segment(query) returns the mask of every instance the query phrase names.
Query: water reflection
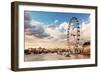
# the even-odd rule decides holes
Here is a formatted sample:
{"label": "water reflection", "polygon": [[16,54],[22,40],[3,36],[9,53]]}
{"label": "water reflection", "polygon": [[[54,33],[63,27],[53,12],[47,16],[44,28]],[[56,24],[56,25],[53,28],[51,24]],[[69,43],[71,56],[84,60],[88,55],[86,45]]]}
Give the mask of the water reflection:
{"label": "water reflection", "polygon": [[85,59],[89,58],[89,56],[79,55],[81,54],[76,55],[72,55],[74,54],[70,55],[70,57],[66,57],[65,55],[59,55],[56,53],[48,53],[46,54],[33,54],[25,55],[25,61],[41,61],[54,60],[65,60],[78,59]]}

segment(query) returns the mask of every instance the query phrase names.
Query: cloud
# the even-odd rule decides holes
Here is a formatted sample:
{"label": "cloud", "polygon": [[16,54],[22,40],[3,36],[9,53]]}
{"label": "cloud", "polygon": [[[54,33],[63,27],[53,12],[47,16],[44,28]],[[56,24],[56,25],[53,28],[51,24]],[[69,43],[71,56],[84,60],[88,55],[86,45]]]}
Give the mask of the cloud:
{"label": "cloud", "polygon": [[[59,31],[59,28],[63,28],[66,29],[66,24],[64,23],[59,25],[58,27],[53,24],[50,24],[50,25],[45,25],[42,23],[31,18],[30,13],[29,12],[26,12],[24,13],[24,25],[25,25],[25,33],[26,33],[26,35],[30,35],[30,36],[32,35],[38,38],[43,39],[46,38],[46,39],[51,41],[51,40],[54,41],[55,40],[59,41],[59,40],[62,40],[66,38],[66,33],[63,33]],[[53,21],[56,23],[58,22],[58,20]],[[50,40],[50,39],[52,39]]]}
{"label": "cloud", "polygon": [[[60,30],[65,30],[64,33],[67,34],[68,29],[69,25],[68,22],[64,22],[60,24],[58,28]],[[74,34],[75,33],[75,29],[74,31],[73,29],[70,25],[70,30],[69,30],[71,34]]]}
{"label": "cloud", "polygon": [[55,23],[56,23],[60,21],[56,19],[54,22]]}
{"label": "cloud", "polygon": [[85,24],[83,21],[81,31],[81,39],[85,41],[90,41],[91,29],[91,23]]}
{"label": "cloud", "polygon": [[[66,41],[67,37],[67,25],[68,26],[67,22],[62,22],[64,23],[59,24],[59,26],[53,27],[49,27],[45,28],[46,32],[50,34],[50,37],[48,37],[48,40],[53,41],[60,41],[58,42]],[[61,30],[63,29],[66,29],[66,30],[62,32]]]}
{"label": "cloud", "polygon": [[34,36],[40,38],[44,38],[50,36],[49,34],[45,32],[45,28],[40,24],[43,24],[35,20],[32,20],[31,23],[32,26],[26,30],[29,32]]}
{"label": "cloud", "polygon": [[55,26],[54,24],[51,24],[47,25],[47,28],[51,28],[54,29],[58,26]]}
{"label": "cloud", "polygon": [[52,38],[53,39],[57,39],[61,33],[55,28],[49,28],[51,27],[45,29],[47,33],[49,33]]}
{"label": "cloud", "polygon": [[24,13],[24,27],[25,29],[31,27],[30,23],[31,19],[30,13],[26,11]]}
{"label": "cloud", "polygon": [[[25,12],[24,18],[25,20],[24,19],[25,27],[25,33],[26,35],[36,37],[37,39],[41,39],[42,41],[46,41],[50,42],[51,41],[56,42],[54,41],[62,42],[66,42],[67,40],[67,36],[68,26],[69,26],[68,22],[63,22],[60,24],[56,26],[54,24],[50,24],[46,25],[41,22],[40,22],[36,20],[32,19],[29,12]],[[81,25],[81,29],[80,38],[82,42],[89,40],[90,40],[90,23],[86,23],[84,21]],[[70,26],[70,33],[71,31],[70,38],[71,40],[69,41],[74,42],[75,41],[75,37],[71,37],[72,35],[76,35],[76,29],[74,29],[74,31],[72,26]],[[57,20],[53,21],[56,23],[59,21]]]}
{"label": "cloud", "polygon": [[91,39],[91,25],[90,16],[89,16],[86,21],[82,22],[81,29],[81,38],[82,42],[90,41]]}
{"label": "cloud", "polygon": [[64,22],[60,24],[58,28],[60,29],[64,28],[63,29],[67,30],[68,29],[68,25],[70,25],[66,22]]}
{"label": "cloud", "polygon": [[[90,41],[91,29],[91,23],[86,24],[85,22],[82,22],[80,29],[80,43],[83,43],[87,41]],[[76,32],[77,29],[73,29],[75,30],[71,30],[71,34],[74,35],[78,34],[77,33],[77,30]],[[71,41],[70,39],[70,42],[75,43],[74,41],[76,40],[75,37],[70,37]],[[70,36],[71,36],[71,35],[70,34]]]}
{"label": "cloud", "polygon": [[39,38],[44,38],[50,36],[49,34],[45,32],[45,29],[43,25],[42,26],[43,23],[37,21],[31,18],[31,17],[29,12],[24,12],[24,26],[26,34],[27,35],[32,35]]}
{"label": "cloud", "polygon": [[35,26],[37,25],[44,24],[40,22],[33,19],[32,19],[30,23],[31,23],[32,26]]}
{"label": "cloud", "polygon": [[[80,31],[80,42],[83,43],[87,41],[90,41],[90,37],[91,29],[90,30],[91,26],[91,23],[82,22],[82,24],[80,24],[80,28],[81,26]],[[63,29],[67,30],[63,32],[66,33],[61,35],[58,37],[65,39],[66,41],[67,37],[67,33],[69,24],[66,22],[64,22],[60,24],[58,28],[58,29],[62,30]],[[77,38],[71,35],[76,35],[77,33],[76,34],[77,30],[76,32],[77,29],[73,29],[72,25],[71,27],[70,25],[70,31],[69,29],[70,34],[69,35],[71,44],[72,43],[76,43],[73,41],[77,40],[74,38]]]}

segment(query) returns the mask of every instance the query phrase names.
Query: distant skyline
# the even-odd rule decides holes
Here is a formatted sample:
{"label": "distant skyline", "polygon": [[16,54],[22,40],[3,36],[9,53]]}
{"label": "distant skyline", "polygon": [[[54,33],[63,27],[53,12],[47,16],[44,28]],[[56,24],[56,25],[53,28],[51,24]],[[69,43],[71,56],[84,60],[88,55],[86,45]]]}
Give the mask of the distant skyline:
{"label": "distant skyline", "polygon": [[[82,32],[81,36],[82,35],[81,39],[84,40],[90,40],[90,14],[84,13],[86,14],[82,13],[69,13],[65,12],[67,13],[59,12],[50,12],[34,11],[24,11],[24,18],[25,34],[25,48],[32,47],[36,47],[40,46],[42,47],[44,46],[45,48],[50,47],[50,48],[57,47],[63,48],[66,47],[67,40],[66,36],[67,38],[67,28],[69,24],[70,19],[74,16],[77,17],[80,23],[80,24],[82,27],[81,32]],[[71,32],[75,33],[74,31]]]}

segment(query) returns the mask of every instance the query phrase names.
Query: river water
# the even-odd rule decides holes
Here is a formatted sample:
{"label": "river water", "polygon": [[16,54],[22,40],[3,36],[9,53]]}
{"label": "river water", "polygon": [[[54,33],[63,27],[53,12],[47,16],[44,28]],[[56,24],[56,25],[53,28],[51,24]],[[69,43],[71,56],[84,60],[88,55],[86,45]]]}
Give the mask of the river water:
{"label": "river water", "polygon": [[56,53],[48,53],[46,54],[33,54],[25,55],[24,57],[24,61],[41,61],[54,60],[67,60],[80,59],[88,59],[89,57],[90,56],[78,55],[70,55],[70,57],[66,57],[66,55],[59,55]]}

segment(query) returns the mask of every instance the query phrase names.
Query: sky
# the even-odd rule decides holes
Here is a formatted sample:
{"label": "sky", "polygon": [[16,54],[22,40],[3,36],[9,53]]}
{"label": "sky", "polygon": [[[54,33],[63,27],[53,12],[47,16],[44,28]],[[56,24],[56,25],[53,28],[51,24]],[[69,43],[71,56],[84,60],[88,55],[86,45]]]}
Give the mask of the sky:
{"label": "sky", "polygon": [[[67,13],[59,12],[51,12],[35,11],[24,11],[24,20],[25,36],[25,49],[27,48],[34,47],[38,47],[53,48],[65,48],[67,43],[67,31],[69,23],[70,20],[73,16],[77,18],[80,24],[81,30],[81,41],[91,40],[90,39],[90,14],[78,13],[69,13],[65,12]],[[71,29],[70,31],[71,31],[74,35],[76,31],[75,30],[71,30],[74,28],[76,28],[74,24],[72,27],[71,25]],[[71,38],[71,41],[74,41],[74,38]]]}
{"label": "sky", "polygon": [[52,24],[58,25],[63,22],[65,22],[63,21],[69,22],[72,17],[75,16],[77,18],[79,18],[77,19],[81,22],[79,23],[86,22],[87,22],[88,18],[89,18],[90,14],[74,13],[69,13],[55,12],[49,12],[35,11],[30,11],[30,16],[31,14],[32,19],[34,19],[45,24],[45,25]]}

